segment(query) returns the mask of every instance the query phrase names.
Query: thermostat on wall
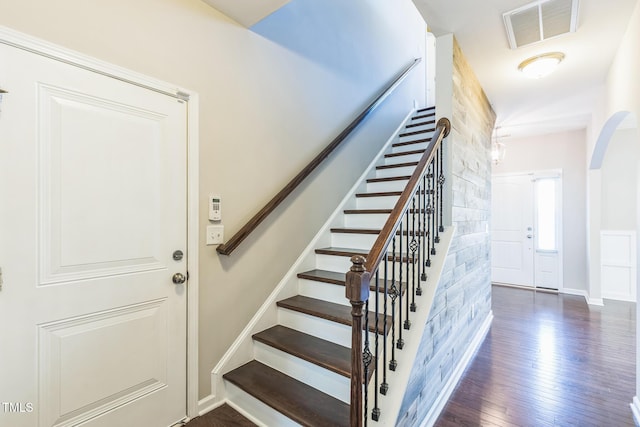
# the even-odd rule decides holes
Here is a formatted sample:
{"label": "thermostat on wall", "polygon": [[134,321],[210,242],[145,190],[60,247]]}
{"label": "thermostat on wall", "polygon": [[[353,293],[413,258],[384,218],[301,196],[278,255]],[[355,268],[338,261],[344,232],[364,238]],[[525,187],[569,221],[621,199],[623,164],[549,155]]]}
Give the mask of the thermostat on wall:
{"label": "thermostat on wall", "polygon": [[221,216],[221,199],[220,195],[214,194],[210,194],[208,202],[209,206],[209,220],[214,221],[221,221],[222,217]]}

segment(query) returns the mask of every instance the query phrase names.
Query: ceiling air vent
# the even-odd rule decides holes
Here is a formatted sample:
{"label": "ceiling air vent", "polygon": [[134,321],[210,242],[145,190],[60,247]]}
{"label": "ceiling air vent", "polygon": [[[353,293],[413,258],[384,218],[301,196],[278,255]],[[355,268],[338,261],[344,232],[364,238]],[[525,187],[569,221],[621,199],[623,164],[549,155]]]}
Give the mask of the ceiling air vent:
{"label": "ceiling air vent", "polygon": [[578,0],[540,0],[503,14],[504,21],[510,45],[514,49],[570,32],[575,32],[577,27],[578,5]]}

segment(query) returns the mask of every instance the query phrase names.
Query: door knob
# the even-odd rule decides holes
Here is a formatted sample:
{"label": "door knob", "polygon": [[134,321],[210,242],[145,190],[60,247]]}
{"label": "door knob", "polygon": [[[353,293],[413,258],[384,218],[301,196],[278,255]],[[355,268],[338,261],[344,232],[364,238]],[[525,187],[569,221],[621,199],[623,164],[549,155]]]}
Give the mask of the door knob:
{"label": "door knob", "polygon": [[186,281],[186,276],[181,273],[175,273],[172,278],[173,283],[177,285],[178,284],[184,284]]}
{"label": "door knob", "polygon": [[526,236],[528,239],[532,239],[533,235],[529,234]]}

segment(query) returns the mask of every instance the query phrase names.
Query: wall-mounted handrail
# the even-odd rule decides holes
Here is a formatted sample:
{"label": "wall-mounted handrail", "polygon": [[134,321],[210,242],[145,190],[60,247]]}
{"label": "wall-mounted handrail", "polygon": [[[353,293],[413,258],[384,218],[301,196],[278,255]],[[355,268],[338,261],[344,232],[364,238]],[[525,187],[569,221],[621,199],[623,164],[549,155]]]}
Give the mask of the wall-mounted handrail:
{"label": "wall-mounted handrail", "polygon": [[[395,371],[398,364],[395,357],[395,349],[402,350],[404,343],[402,336],[402,329],[410,329],[411,323],[410,316],[417,308],[415,297],[422,295],[421,282],[427,281],[425,268],[431,265],[431,256],[436,254],[435,244],[439,242],[439,233],[444,231],[443,218],[443,199],[444,169],[442,141],[450,132],[451,125],[449,119],[441,118],[438,122],[430,143],[416,167],[366,258],[359,255],[352,257],[352,267],[346,275],[346,296],[352,307],[352,319],[350,421],[352,427],[366,426],[368,395],[367,381],[372,363],[374,363],[373,406],[370,417],[377,422],[383,408],[378,408],[378,394],[386,394],[390,386],[387,382],[387,369]],[[362,331],[375,331],[374,343],[370,343],[369,335]],[[373,317],[374,329],[370,328],[369,317]],[[378,382],[378,373],[382,369],[382,382]],[[383,346],[379,346],[378,337],[382,334]],[[369,300],[373,301],[374,310],[370,312]],[[392,351],[388,360],[387,355],[388,348]],[[388,311],[387,296],[391,301]],[[384,300],[381,308],[380,295]],[[386,338],[391,330],[391,339]]]}
{"label": "wall-mounted handrail", "polygon": [[421,62],[421,58],[416,58],[412,63],[405,68],[364,110],[324,149],[257,213],[225,244],[218,246],[217,253],[224,255],[230,255],[240,244],[244,240],[257,228],[260,223],[284,201],[323,161],[380,105],[400,84],[404,80],[411,70]]}

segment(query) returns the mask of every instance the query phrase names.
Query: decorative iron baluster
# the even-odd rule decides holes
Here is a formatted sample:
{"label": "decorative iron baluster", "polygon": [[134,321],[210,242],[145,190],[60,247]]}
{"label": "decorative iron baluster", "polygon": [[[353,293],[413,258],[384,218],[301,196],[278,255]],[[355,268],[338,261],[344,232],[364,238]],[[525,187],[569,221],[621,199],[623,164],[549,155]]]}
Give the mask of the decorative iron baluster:
{"label": "decorative iron baluster", "polygon": [[430,193],[432,202],[431,229],[432,236],[430,240],[432,244],[430,251],[431,255],[436,255],[435,243],[437,243],[436,235],[437,209],[438,202],[437,198],[436,187],[436,181],[435,181],[437,172],[435,158],[431,163],[431,174]]}
{"label": "decorative iron baluster", "polygon": [[[419,245],[418,241],[416,239],[420,231],[416,229],[416,198],[419,198],[419,193],[416,193],[412,201],[412,227],[413,231],[412,238],[411,242],[409,246],[411,250],[411,268],[412,272],[411,276],[412,280],[412,288],[410,309],[411,313],[416,311],[415,294],[416,296],[416,252],[418,251]],[[417,191],[420,191],[419,187]],[[418,217],[419,219],[419,212]],[[419,287],[419,280],[418,285]]]}
{"label": "decorative iron baluster", "polygon": [[436,168],[434,176],[435,182],[435,187],[436,201],[434,207],[436,210],[435,220],[437,225],[435,229],[435,234],[434,243],[440,243],[440,238],[439,234],[441,226],[442,216],[438,212],[438,208],[440,208],[440,212],[442,212],[442,195],[440,189],[439,183],[439,179],[441,172],[441,165],[439,161],[439,152],[441,152],[442,147],[439,147],[436,152],[434,159],[434,161]]}
{"label": "decorative iron baluster", "polygon": [[[368,393],[367,380],[369,377],[369,371],[372,360],[372,354],[369,347],[369,337],[370,333],[369,322],[369,299],[367,299],[364,306],[364,346],[362,360],[363,360],[364,388],[364,426],[366,427],[368,423]],[[377,335],[377,328],[375,332]]]}
{"label": "decorative iron baluster", "polygon": [[411,232],[409,216],[409,211],[408,208],[405,214],[406,232],[407,237],[406,242],[404,260],[403,258],[406,281],[405,292],[406,297],[405,310],[405,319],[403,325],[403,329],[409,330],[411,325],[409,318],[410,314],[410,295],[412,292],[412,288],[413,284],[409,274],[410,270],[410,264],[411,260],[410,255],[410,240]]}
{"label": "decorative iron baluster", "polygon": [[384,315],[383,328],[383,346],[382,350],[383,354],[383,360],[382,364],[383,374],[383,380],[380,386],[380,393],[385,396],[389,387],[387,380],[387,332],[388,334],[387,325],[387,300],[390,295],[388,287],[388,255],[384,261],[384,274],[383,272],[384,280],[384,290],[383,311]]}
{"label": "decorative iron baluster", "polygon": [[426,206],[425,210],[426,220],[426,230],[427,234],[426,245],[426,250],[425,250],[427,258],[425,264],[426,268],[431,266],[431,255],[430,251],[431,247],[431,235],[432,237],[431,228],[432,218],[431,213],[432,209],[431,192],[431,165],[429,165],[427,169],[427,174],[425,174],[425,181],[427,182],[426,195]]}
{"label": "decorative iron baluster", "polygon": [[392,270],[391,279],[392,281],[390,294],[392,302],[391,303],[391,331],[392,335],[391,350],[391,359],[389,363],[389,368],[391,371],[395,371],[397,366],[397,362],[395,358],[396,338],[395,339],[396,323],[396,300],[399,294],[398,289],[396,285],[396,264],[395,260],[396,244],[396,236],[392,240]]}
{"label": "decorative iron baluster", "polygon": [[399,277],[398,281],[399,287],[398,310],[399,317],[398,320],[398,339],[396,342],[396,347],[400,350],[404,348],[403,329],[401,326],[403,323],[403,307],[402,292],[407,292],[406,285],[407,284],[403,284],[403,252],[402,254],[403,246],[404,223],[401,218],[400,223],[398,228],[399,232],[399,253],[395,262],[399,263],[398,270],[399,268]]}
{"label": "decorative iron baluster", "polygon": [[421,238],[420,263],[421,273],[420,280],[418,283],[417,295],[422,295],[421,281],[422,282],[427,280],[426,267],[426,246],[428,239],[427,210],[427,196],[428,198],[426,181],[427,173],[422,176],[421,192],[422,198],[419,204],[421,211],[420,219],[421,217]]}
{"label": "decorative iron baluster", "polygon": [[[378,268],[375,275],[375,290],[374,294],[375,300],[375,332],[376,330],[374,346],[375,361],[374,372],[374,407],[371,416],[374,421],[379,421],[380,411],[378,404],[378,390],[379,362],[378,364],[379,356],[379,313],[380,285],[379,281],[380,271]],[[368,385],[367,381],[368,377],[365,373],[365,381],[364,388],[368,390]],[[386,324],[386,316],[382,321]]]}
{"label": "decorative iron baluster", "polygon": [[444,149],[442,144],[439,149],[440,173],[438,179],[440,198],[440,210],[439,214],[440,218],[439,227],[439,232],[444,232],[443,213],[443,187],[446,179],[444,175],[443,166],[443,153]]}

